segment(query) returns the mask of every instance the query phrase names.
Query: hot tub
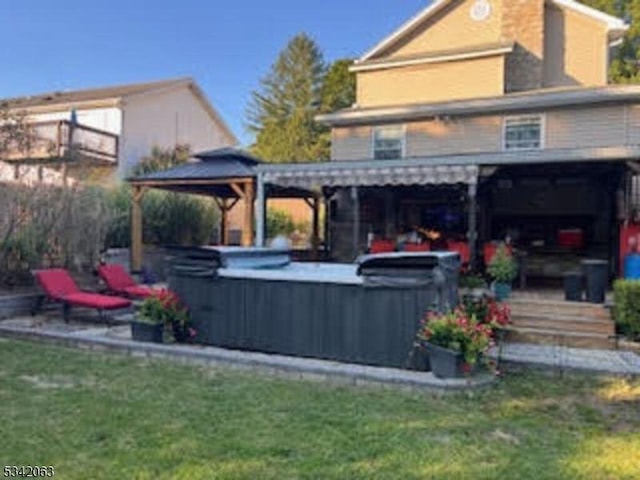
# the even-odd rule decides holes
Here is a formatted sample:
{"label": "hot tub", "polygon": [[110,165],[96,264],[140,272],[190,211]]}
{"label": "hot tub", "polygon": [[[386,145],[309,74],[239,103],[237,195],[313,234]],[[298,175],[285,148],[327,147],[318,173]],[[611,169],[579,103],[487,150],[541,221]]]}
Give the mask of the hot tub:
{"label": "hot tub", "polygon": [[196,341],[215,346],[394,367],[412,367],[411,354],[416,331],[425,311],[431,308],[442,310],[453,306],[457,300],[457,278],[459,256],[450,252],[396,253],[361,257],[355,264],[311,263],[292,262],[287,251],[269,249],[224,247],[174,250],[170,264],[169,287],[179,295],[190,309],[192,320],[197,331]]}

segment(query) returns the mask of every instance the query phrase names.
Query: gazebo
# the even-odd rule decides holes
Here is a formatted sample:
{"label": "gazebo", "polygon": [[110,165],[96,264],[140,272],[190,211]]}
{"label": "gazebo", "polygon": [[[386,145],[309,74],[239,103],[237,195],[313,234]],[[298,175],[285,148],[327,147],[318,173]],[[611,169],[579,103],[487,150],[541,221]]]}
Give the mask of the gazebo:
{"label": "gazebo", "polygon": [[[213,197],[221,211],[220,229],[222,244],[229,245],[228,212],[241,200],[245,202],[241,244],[246,247],[255,243],[254,227],[256,223],[254,202],[256,194],[257,168],[261,161],[242,150],[234,148],[224,148],[196,154],[193,159],[185,163],[169,169],[136,176],[128,179],[132,189],[131,232],[131,271],[140,271],[142,266],[143,243],[142,226],[142,200],[146,191],[151,188],[183,193],[202,195]],[[316,254],[319,246],[319,217],[320,195],[308,189],[260,183],[259,187],[261,198],[303,198],[313,210],[312,233],[312,249]],[[266,226],[264,200],[260,204],[260,212],[256,227],[259,244],[263,243]]]}

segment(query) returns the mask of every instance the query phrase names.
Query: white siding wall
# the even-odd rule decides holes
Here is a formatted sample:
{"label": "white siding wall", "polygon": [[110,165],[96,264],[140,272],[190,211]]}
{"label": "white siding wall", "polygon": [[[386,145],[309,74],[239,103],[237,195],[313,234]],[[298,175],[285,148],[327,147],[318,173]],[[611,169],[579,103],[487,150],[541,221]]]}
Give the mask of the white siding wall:
{"label": "white siding wall", "polygon": [[123,132],[120,143],[120,155],[119,176],[123,177],[129,174],[132,167],[155,146],[170,148],[178,144],[189,144],[193,152],[197,152],[229,146],[229,141],[219,126],[211,117],[191,91],[186,87],[165,91],[130,97],[124,102]]}
{"label": "white siding wall", "polygon": [[[116,134],[121,134],[122,122],[122,111],[118,108],[99,108],[95,109],[80,109],[76,110],[78,123],[84,125]],[[30,116],[30,119],[35,122],[51,121],[66,120],[70,120],[71,116],[71,109],[65,109],[57,112],[40,113]]]}

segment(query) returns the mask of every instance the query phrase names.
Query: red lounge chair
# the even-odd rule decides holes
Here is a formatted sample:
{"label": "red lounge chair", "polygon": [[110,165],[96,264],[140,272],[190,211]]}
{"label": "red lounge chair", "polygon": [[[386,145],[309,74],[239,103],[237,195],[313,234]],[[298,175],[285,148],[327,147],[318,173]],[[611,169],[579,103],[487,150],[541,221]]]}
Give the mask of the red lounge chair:
{"label": "red lounge chair", "polygon": [[385,240],[381,239],[379,240],[374,240],[371,245],[370,250],[370,254],[385,253],[394,252],[396,248],[395,242],[391,240]]}
{"label": "red lounge chair", "polygon": [[431,251],[431,247],[429,242],[424,242],[422,243],[405,243],[403,249],[404,251],[409,252],[427,252]]}
{"label": "red lounge chair", "polygon": [[469,264],[470,260],[470,254],[469,243],[461,241],[449,240],[447,243],[447,247],[448,251],[455,252],[459,254],[461,259],[461,265]]}
{"label": "red lounge chair", "polygon": [[157,291],[151,288],[138,285],[135,281],[125,270],[120,264],[103,264],[98,267],[98,274],[104,281],[110,291],[116,294],[125,296],[130,298],[143,299],[151,296],[157,294]]}
{"label": "red lounge chair", "polygon": [[131,301],[127,299],[123,298],[81,291],[76,284],[67,271],[63,269],[49,269],[35,271],[34,276],[50,300],[56,302],[61,302],[63,306],[63,314],[65,321],[68,321],[70,307],[75,306],[97,309],[101,318],[103,318],[103,311],[121,309],[127,308],[131,306]]}

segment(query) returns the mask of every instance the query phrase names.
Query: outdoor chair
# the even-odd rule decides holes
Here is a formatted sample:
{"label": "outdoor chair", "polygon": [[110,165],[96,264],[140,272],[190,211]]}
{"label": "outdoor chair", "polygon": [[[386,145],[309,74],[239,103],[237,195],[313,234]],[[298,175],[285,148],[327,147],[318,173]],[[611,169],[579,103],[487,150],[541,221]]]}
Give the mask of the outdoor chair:
{"label": "outdoor chair", "polygon": [[135,281],[125,270],[120,264],[102,264],[97,268],[98,274],[105,283],[109,292],[135,299],[144,299],[154,295],[158,292],[149,287],[138,285]]}
{"label": "outdoor chair", "polygon": [[462,266],[468,265],[470,261],[470,251],[468,242],[453,240],[447,240],[447,250],[453,252],[458,253],[460,256]]}
{"label": "outdoor chair", "polygon": [[[80,290],[68,272],[64,269],[56,268],[58,269],[50,269],[34,271],[34,277],[45,293],[47,298],[53,302],[61,302],[63,309],[63,315],[65,322],[68,322],[71,307],[75,306],[89,308],[97,310],[101,319],[104,319],[103,314],[104,310],[114,310],[127,308],[131,306],[131,301],[125,298],[105,295]],[[38,306],[33,313],[37,312]]]}
{"label": "outdoor chair", "polygon": [[429,242],[423,242],[421,243],[405,243],[403,246],[403,251],[408,252],[427,252],[431,251],[431,246]]}
{"label": "outdoor chair", "polygon": [[391,240],[377,239],[379,240],[374,240],[371,244],[370,251],[369,253],[373,254],[394,252],[396,249],[396,245],[395,241]]}

